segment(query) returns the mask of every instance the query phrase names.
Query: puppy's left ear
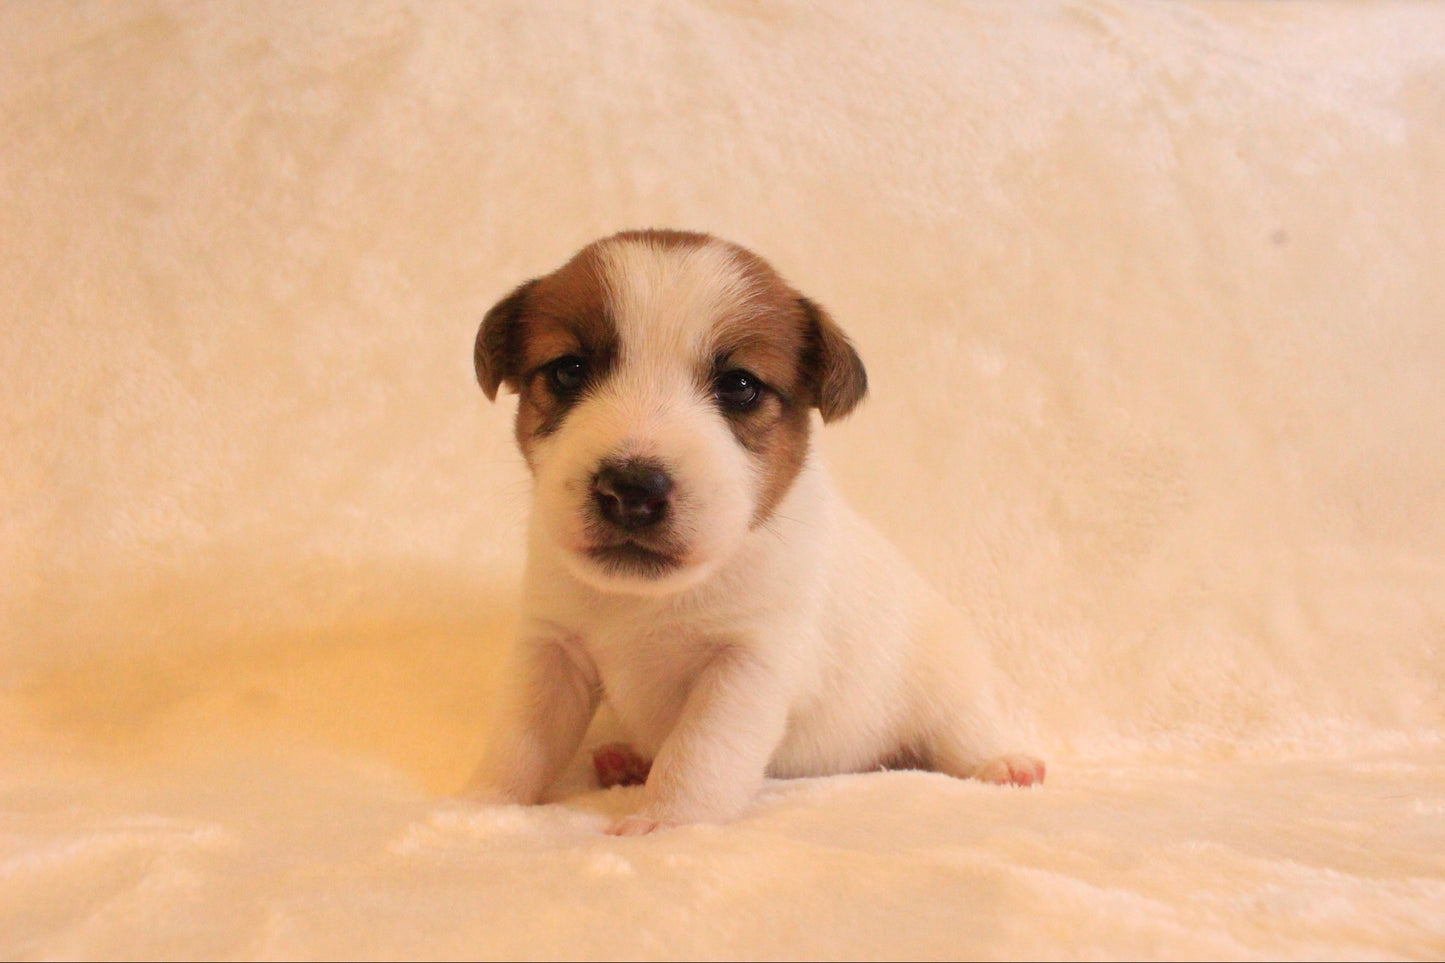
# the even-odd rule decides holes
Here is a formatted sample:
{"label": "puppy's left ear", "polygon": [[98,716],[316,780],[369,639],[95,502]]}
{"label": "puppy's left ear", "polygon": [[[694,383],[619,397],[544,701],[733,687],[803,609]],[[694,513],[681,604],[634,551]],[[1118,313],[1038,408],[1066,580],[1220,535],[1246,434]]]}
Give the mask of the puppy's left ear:
{"label": "puppy's left ear", "polygon": [[805,297],[798,297],[798,303],[809,323],[809,339],[803,358],[804,370],[812,384],[814,401],[825,423],[841,418],[849,414],[867,393],[867,375],[861,360],[846,335],[822,308]]}
{"label": "puppy's left ear", "polygon": [[474,345],[474,364],[477,379],[488,399],[495,400],[500,386],[504,381],[518,377],[521,360],[521,317],[526,310],[528,297],[536,281],[532,280],[522,284],[488,311],[479,328]]}

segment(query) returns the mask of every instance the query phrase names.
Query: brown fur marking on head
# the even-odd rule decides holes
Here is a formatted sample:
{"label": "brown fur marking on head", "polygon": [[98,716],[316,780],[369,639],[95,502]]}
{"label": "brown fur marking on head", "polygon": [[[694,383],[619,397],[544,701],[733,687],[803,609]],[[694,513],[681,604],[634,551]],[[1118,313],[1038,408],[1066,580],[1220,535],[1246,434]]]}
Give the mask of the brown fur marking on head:
{"label": "brown fur marking on head", "polygon": [[519,446],[529,462],[535,439],[554,432],[573,402],[556,397],[547,381],[547,366],[562,357],[575,355],[587,362],[591,383],[603,377],[617,359],[618,335],[607,308],[605,283],[594,245],[585,248],[557,271],[524,284],[489,311],[478,333],[476,355],[478,378],[490,398],[495,398],[498,385],[505,383],[520,396],[514,429]]}
{"label": "brown fur marking on head", "polygon": [[639,242],[666,249],[683,249],[700,247],[712,243],[725,243],[706,233],[668,229],[649,228],[621,231],[594,244],[593,246],[606,245],[616,242]]}
{"label": "brown fur marking on head", "polygon": [[855,352],[825,313],[799,294],[762,258],[738,246],[720,242],[727,246],[751,289],[749,298],[715,332],[710,369],[703,373],[709,383],[719,374],[737,368],[752,372],[770,389],[756,410],[728,415],[730,426],[739,443],[750,453],[762,474],[754,525],[765,521],[790,487],[805,461],[810,433],[809,408],[820,407],[825,421],[844,415],[863,397],[867,379]]}

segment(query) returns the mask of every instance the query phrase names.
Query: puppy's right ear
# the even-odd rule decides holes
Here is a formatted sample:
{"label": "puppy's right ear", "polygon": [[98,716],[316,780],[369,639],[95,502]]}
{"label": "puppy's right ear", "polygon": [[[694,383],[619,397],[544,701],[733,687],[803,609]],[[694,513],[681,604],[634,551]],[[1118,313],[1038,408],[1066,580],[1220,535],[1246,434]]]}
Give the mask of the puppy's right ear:
{"label": "puppy's right ear", "polygon": [[478,330],[474,348],[474,363],[477,380],[489,400],[495,400],[500,384],[519,377],[521,360],[521,318],[525,311],[529,295],[536,281],[532,280],[519,286],[487,312]]}

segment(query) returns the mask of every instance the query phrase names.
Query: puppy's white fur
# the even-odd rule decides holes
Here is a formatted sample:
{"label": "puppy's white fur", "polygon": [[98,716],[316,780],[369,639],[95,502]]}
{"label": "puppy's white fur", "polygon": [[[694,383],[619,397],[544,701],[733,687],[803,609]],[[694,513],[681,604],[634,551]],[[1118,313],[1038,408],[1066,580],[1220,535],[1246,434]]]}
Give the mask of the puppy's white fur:
{"label": "puppy's white fur", "polygon": [[[1043,780],[1043,763],[1016,753],[1000,699],[1004,685],[972,629],[915,576],[897,552],[839,500],[816,453],[807,447],[808,405],[836,418],[863,396],[862,365],[831,321],[751,253],[703,235],[633,231],[592,244],[556,274],[522,286],[489,313],[477,338],[478,377],[491,396],[503,382],[519,392],[518,436],[536,480],[520,637],[511,689],[470,792],[493,801],[536,803],[574,754],[601,699],[609,704],[638,754],[654,760],[639,811],[611,828],[624,835],[682,823],[729,821],[745,811],[765,776],[792,777],[862,771],[900,763],[1024,786]],[[599,538],[632,539],[598,519],[598,466],[639,460],[664,467],[671,481],[662,522],[642,534],[665,563],[639,569],[595,552]],[[773,369],[773,380],[744,368],[769,396],[754,411],[735,412],[720,401],[713,378],[754,358]],[[550,377],[558,358],[582,360],[587,376],[579,392],[563,398]]]}

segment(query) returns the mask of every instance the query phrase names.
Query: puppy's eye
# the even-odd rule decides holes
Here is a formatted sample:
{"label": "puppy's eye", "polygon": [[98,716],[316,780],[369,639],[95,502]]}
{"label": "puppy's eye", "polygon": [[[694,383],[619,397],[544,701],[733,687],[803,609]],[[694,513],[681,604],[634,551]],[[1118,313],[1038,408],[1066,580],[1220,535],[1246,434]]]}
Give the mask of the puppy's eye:
{"label": "puppy's eye", "polygon": [[720,374],[715,378],[713,386],[715,398],[720,407],[729,412],[741,413],[750,411],[757,407],[763,397],[763,385],[755,376],[745,370],[735,369]]}
{"label": "puppy's eye", "polygon": [[549,388],[556,397],[565,400],[571,399],[578,395],[586,384],[588,376],[588,366],[586,360],[577,356],[564,356],[550,363],[544,371]]}

